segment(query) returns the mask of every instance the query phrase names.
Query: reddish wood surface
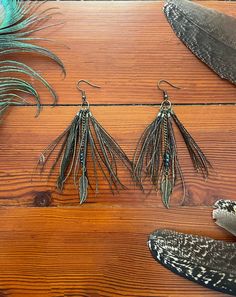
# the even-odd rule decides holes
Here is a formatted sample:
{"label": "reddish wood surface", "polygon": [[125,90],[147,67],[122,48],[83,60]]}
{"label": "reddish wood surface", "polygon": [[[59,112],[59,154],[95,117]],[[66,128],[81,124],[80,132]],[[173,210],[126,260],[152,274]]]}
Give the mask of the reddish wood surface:
{"label": "reddish wood surface", "polygon": [[[166,210],[161,204],[160,195],[153,192],[147,196],[134,187],[128,174],[121,167],[120,172],[123,181],[128,185],[129,189],[115,196],[111,195],[106,184],[101,180],[99,193],[96,198],[90,191],[88,202],[80,207],[76,191],[70,181],[62,195],[55,190],[55,174],[47,184],[45,175],[40,178],[34,171],[38,155],[71,121],[79,107],[75,106],[44,107],[39,119],[34,118],[35,107],[16,107],[9,111],[0,129],[0,218],[0,297],[109,297],[113,296],[166,297],[179,297],[185,295],[191,297],[222,297],[226,295],[206,289],[171,273],[153,260],[146,245],[148,235],[157,228],[168,228],[184,232],[209,236],[216,239],[236,240],[214,224],[211,217],[212,205],[218,198],[235,199],[236,175],[235,171],[236,157],[236,105],[223,105],[228,102],[236,102],[235,86],[222,80],[191,54],[173,33],[162,12],[163,2],[136,1],[110,2],[51,1],[47,6],[58,6],[63,14],[57,18],[66,22],[58,27],[48,29],[38,35],[56,39],[60,44],[46,44],[61,57],[67,69],[68,76],[63,80],[57,66],[43,58],[22,55],[22,59],[45,75],[59,93],[59,104],[80,104],[81,98],[75,86],[78,79],[86,79],[101,86],[101,90],[86,88],[90,103],[104,105],[91,107],[93,114],[120,144],[131,158],[138,139],[144,128],[157,114],[158,106],[110,106],[106,104],[151,104],[161,102],[161,93],[156,90],[156,82],[160,79],[167,79],[181,87],[179,91],[169,89],[173,103],[190,103],[186,106],[174,106],[175,110],[180,119],[198,142],[214,166],[209,179],[205,181],[194,173],[183,142],[177,132],[178,149],[187,187],[187,198],[184,206],[178,206],[182,193],[180,185],[176,187],[171,210]],[[202,5],[236,16],[235,2],[201,1]],[[51,99],[42,86],[37,85],[44,103],[51,103]],[[215,105],[203,105],[214,101]],[[61,44],[71,46],[69,50]],[[202,103],[198,107],[193,103]]]}
{"label": "reddish wood surface", "polygon": [[[161,79],[167,79],[179,86],[181,90],[169,90],[175,103],[235,102],[236,94],[234,86],[226,81],[222,80],[188,50],[175,35],[162,12],[163,3],[158,1],[151,2],[141,1],[105,2],[89,1],[83,2],[75,1],[48,2],[49,6],[58,6],[63,14],[58,16],[58,21],[64,22],[62,25],[48,29],[40,33],[40,36],[54,39],[57,44],[43,43],[56,52],[64,62],[68,73],[67,77],[64,81],[56,65],[42,58],[28,56],[27,61],[38,70],[42,72],[57,90],[59,97],[59,103],[66,104],[79,104],[80,96],[76,88],[76,82],[80,79],[87,79],[101,86],[101,90],[89,89],[89,96],[91,103],[128,103],[132,104],[143,103],[159,103],[161,99],[161,92],[156,90],[156,82]],[[230,15],[236,16],[235,2],[201,1],[202,5],[216,9]],[[43,89],[42,94],[44,98],[44,103],[52,103],[49,96]],[[69,49],[61,44],[71,47]]]}
{"label": "reddish wood surface", "polygon": [[205,289],[170,272],[154,261],[146,245],[147,237],[150,232],[157,228],[172,228],[185,232],[208,235],[220,239],[229,240],[230,237],[212,222],[210,210],[205,208],[192,209],[188,208],[166,210],[154,207],[150,208],[144,207],[137,208],[132,206],[126,207],[101,207],[93,205],[86,205],[79,208],[50,208],[46,209],[24,208],[0,209],[1,221],[0,254],[1,267],[0,288],[3,296],[36,296],[53,297],[66,296],[85,297],[102,296],[106,297],[117,296],[161,297],[172,296],[193,296],[222,297],[226,295]]}

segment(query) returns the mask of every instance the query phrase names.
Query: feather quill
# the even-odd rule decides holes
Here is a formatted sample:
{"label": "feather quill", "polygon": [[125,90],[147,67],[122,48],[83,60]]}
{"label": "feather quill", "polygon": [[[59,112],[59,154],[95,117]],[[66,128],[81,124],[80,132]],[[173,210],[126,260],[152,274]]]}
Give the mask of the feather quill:
{"label": "feather quill", "polygon": [[164,6],[164,12],[173,30],[180,39],[199,59],[205,63],[222,78],[226,79],[235,84],[236,82],[236,19],[232,17],[200,5],[191,1],[185,0],[166,0]]}

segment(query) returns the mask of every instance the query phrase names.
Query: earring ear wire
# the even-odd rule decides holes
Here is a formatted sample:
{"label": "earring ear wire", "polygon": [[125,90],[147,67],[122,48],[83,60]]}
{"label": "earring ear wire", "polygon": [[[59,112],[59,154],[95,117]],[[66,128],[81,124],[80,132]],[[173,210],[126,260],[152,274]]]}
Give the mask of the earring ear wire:
{"label": "earring ear wire", "polygon": [[86,80],[81,79],[81,80],[78,81],[77,85],[77,89],[81,92],[82,98],[81,108],[82,107],[86,107],[86,105],[88,109],[89,107],[89,102],[88,102],[85,90],[81,89],[80,85],[81,83],[85,83],[95,88],[100,88],[102,87],[93,84]]}

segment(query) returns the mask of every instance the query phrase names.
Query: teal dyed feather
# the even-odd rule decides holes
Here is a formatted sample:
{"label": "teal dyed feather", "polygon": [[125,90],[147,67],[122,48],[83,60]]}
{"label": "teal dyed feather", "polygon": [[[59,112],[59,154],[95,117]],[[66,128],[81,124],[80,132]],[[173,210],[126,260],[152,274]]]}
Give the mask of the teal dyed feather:
{"label": "teal dyed feather", "polygon": [[65,74],[65,69],[61,60],[51,51],[43,47],[33,44],[33,41],[47,40],[43,38],[33,37],[28,37],[35,32],[53,25],[42,25],[45,21],[51,19],[54,13],[52,12],[53,8],[40,11],[38,8],[46,2],[30,1],[8,0],[2,0],[0,3],[0,58],[2,58],[0,65],[0,74],[4,74],[5,76],[0,77],[0,120],[9,105],[18,105],[27,103],[25,100],[26,94],[31,95],[34,99],[38,108],[38,114],[40,110],[40,97],[33,85],[24,80],[12,77],[13,73],[22,74],[26,75],[39,81],[48,89],[52,96],[55,104],[57,97],[55,92],[48,82],[32,68],[22,63],[12,60],[2,60],[8,54],[31,53],[43,55],[55,61],[62,69]]}

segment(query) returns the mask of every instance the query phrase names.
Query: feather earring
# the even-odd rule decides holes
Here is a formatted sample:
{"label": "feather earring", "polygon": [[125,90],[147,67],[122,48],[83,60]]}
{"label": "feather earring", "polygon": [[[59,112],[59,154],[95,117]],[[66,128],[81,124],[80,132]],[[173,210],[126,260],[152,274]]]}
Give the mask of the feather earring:
{"label": "feather earring", "polygon": [[79,85],[83,82],[93,87],[100,88],[84,80],[80,80],[77,86],[82,95],[82,103],[81,108],[73,120],[70,126],[59,136],[44,150],[39,159],[39,164],[42,172],[46,163],[51,156],[57,145],[61,144],[58,154],[50,170],[50,175],[55,169],[56,165],[60,162],[59,174],[57,180],[57,186],[58,190],[62,191],[65,183],[68,178],[73,174],[74,184],[78,190],[81,204],[86,201],[88,193],[88,187],[92,188],[89,171],[87,164],[88,154],[90,154],[92,161],[92,166],[93,178],[95,178],[95,182],[96,194],[98,191],[98,169],[101,173],[108,184],[112,193],[125,188],[118,175],[117,161],[120,161],[132,173],[132,167],[131,162],[118,144],[98,122],[93,116],[90,110],[85,91],[81,89]]}
{"label": "feather earring", "polygon": [[168,209],[171,194],[179,176],[181,180],[183,189],[183,201],[185,196],[185,184],[178,157],[176,141],[173,128],[173,124],[174,122],[181,134],[186,145],[194,167],[197,172],[201,172],[204,178],[207,178],[209,173],[210,164],[202,151],[189,133],[180,121],[173,110],[167,91],[160,88],[160,84],[164,82],[175,88],[179,89],[179,88],[164,80],[158,81],[158,87],[163,93],[164,100],[161,104],[160,111],[155,119],[145,130],[141,136],[134,155],[133,166],[133,175],[136,182],[143,188],[143,182],[146,177],[150,177],[152,183],[157,192],[159,188],[162,198],[163,203]]}

